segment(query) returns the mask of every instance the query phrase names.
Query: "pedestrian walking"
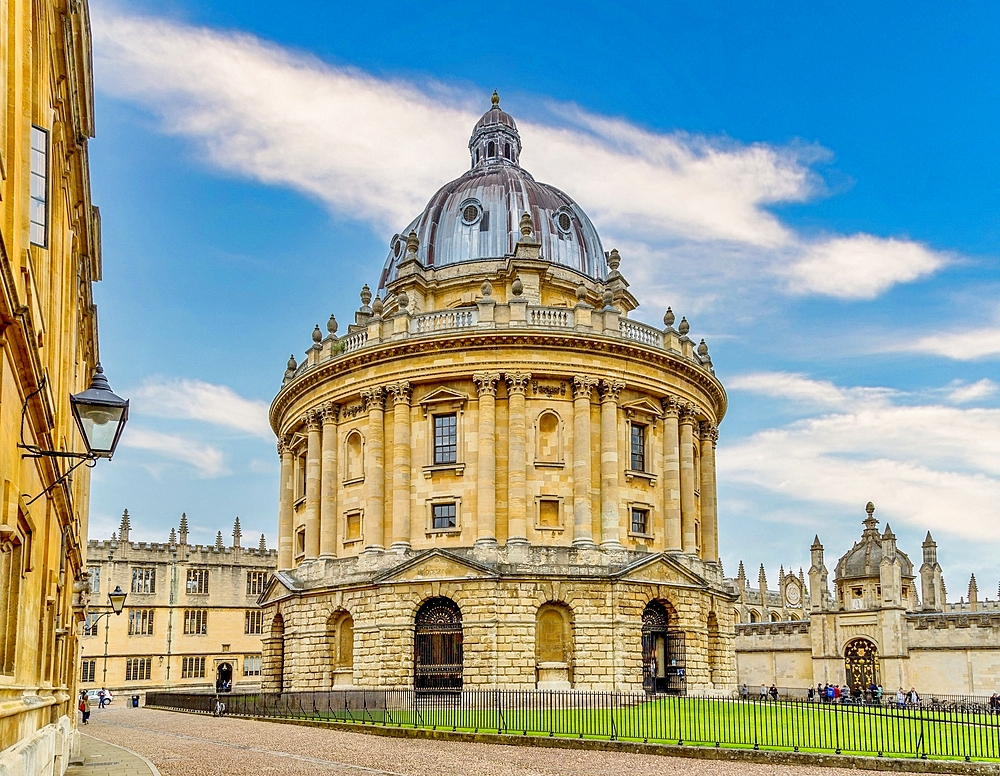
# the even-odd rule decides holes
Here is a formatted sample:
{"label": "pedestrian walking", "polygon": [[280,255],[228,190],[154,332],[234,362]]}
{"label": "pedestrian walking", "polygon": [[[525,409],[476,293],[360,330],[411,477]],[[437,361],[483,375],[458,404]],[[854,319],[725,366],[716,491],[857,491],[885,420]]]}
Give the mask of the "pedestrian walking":
{"label": "pedestrian walking", "polygon": [[763,701],[767,699],[767,690],[766,685],[762,683],[760,687],[759,694],[759,699]]}
{"label": "pedestrian walking", "polygon": [[740,698],[743,700],[748,700],[749,694],[749,690],[747,684],[743,683],[740,688]]}
{"label": "pedestrian walking", "polygon": [[91,704],[87,693],[85,690],[81,692],[78,708],[82,715],[82,724],[86,725],[89,724],[89,720],[91,712]]}
{"label": "pedestrian walking", "polygon": [[775,684],[772,684],[769,690],[769,694],[772,700],[777,701],[779,695],[778,690]]}
{"label": "pedestrian walking", "polygon": [[898,708],[904,708],[906,704],[906,695],[904,692],[902,687],[899,687],[896,696],[896,700]]}

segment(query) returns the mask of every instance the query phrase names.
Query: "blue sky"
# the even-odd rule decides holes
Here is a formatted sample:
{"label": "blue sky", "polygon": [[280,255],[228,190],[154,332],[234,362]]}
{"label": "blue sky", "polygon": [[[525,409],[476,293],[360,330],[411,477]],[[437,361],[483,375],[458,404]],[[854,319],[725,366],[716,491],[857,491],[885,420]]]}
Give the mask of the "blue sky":
{"label": "blue sky", "polygon": [[92,3],[99,135],[90,147],[95,200],[102,210],[104,281],[97,286],[102,358],[115,390],[133,398],[133,417],[115,461],[95,469],[91,535],[108,536],[127,506],[138,538],[162,541],[185,510],[197,541],[211,541],[239,515],[246,535],[275,534],[277,459],[265,415],[291,352],[301,357],[314,324],[352,318],[362,283],[375,284],[391,235],[410,221],[437,187],[465,171],[467,134],[495,87],[522,129],[525,168],[575,197],[593,218],[606,246],[622,250],[622,270],[643,304],[637,317],[657,324],[668,304],[707,340],[731,401],[719,443],[721,548],[725,565],[806,566],[813,533],[824,539],[830,565],[856,538],[870,498],[915,561],[925,531],[935,533],[953,600],[964,594],[970,572],[991,597],[1000,576],[1000,307],[997,303],[1000,215],[996,28],[1000,11],[995,5],[761,3],[574,4],[417,5],[300,3],[290,10],[261,2]]}

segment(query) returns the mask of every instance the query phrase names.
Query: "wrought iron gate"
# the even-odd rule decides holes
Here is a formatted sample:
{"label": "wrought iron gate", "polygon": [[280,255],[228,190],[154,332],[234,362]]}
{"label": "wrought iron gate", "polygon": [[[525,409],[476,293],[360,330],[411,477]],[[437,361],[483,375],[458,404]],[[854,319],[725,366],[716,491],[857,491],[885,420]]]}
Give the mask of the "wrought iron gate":
{"label": "wrought iron gate", "polygon": [[461,611],[455,603],[447,598],[440,597],[429,600],[418,610],[415,621],[414,662],[414,687],[417,691],[434,692],[460,692],[462,688],[463,658],[463,637]]}
{"label": "wrought iron gate", "polygon": [[685,665],[685,634],[670,630],[667,609],[658,601],[654,600],[647,605],[643,613],[642,628],[643,688],[650,693],[683,694],[686,688]]}
{"label": "wrought iron gate", "polygon": [[871,642],[866,639],[856,639],[848,644],[845,650],[845,664],[847,683],[852,689],[859,688],[863,691],[867,690],[870,686],[880,684],[879,677],[879,667],[877,647]]}

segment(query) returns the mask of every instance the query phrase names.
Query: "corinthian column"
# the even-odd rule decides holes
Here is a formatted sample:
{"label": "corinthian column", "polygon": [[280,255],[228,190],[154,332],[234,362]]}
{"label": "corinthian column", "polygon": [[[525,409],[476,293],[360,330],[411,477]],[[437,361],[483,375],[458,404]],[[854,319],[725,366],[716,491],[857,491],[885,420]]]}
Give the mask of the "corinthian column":
{"label": "corinthian column", "polygon": [[660,399],[664,415],[663,427],[664,431],[663,507],[664,521],[664,548],[668,551],[682,549],[681,479],[679,426],[678,421],[681,405],[678,397],[671,396]]}
{"label": "corinthian column", "polygon": [[478,390],[478,422],[477,435],[478,439],[477,482],[477,545],[496,545],[496,412],[495,408],[497,387],[500,377],[498,372],[481,372],[473,374],[473,380]]}
{"label": "corinthian column", "polygon": [[320,558],[331,558],[336,555],[337,511],[337,423],[339,415],[339,404],[328,402],[322,406],[322,460],[320,518]]}
{"label": "corinthian column", "polygon": [[401,381],[387,386],[393,398],[393,496],[392,523],[392,543],[390,550],[401,553],[410,548],[410,496],[411,450],[410,403],[412,384],[407,381]]}
{"label": "corinthian column", "polygon": [[624,382],[613,380],[601,380],[599,388],[601,403],[601,548],[612,551],[624,550],[620,542],[619,466],[618,445],[618,400],[620,393],[625,386]]}
{"label": "corinthian column", "polygon": [[713,562],[718,560],[717,494],[716,483],[715,449],[718,437],[718,426],[710,422],[701,422],[701,486],[700,490],[702,533],[703,537],[702,548],[702,556],[704,560]]}
{"label": "corinthian column", "polygon": [[574,530],[573,545],[579,547],[593,547],[592,526],[591,479],[592,475],[591,456],[591,393],[597,382],[593,377],[578,375],[573,378],[574,402],[573,482],[574,498]]}
{"label": "corinthian column", "polygon": [[696,489],[693,451],[694,439],[693,427],[697,423],[694,405],[684,405],[681,409],[679,420],[680,477],[682,550],[686,553],[696,554],[697,550],[696,532],[697,508],[694,495]]}
{"label": "corinthian column", "polygon": [[293,503],[294,499],[293,462],[293,455],[290,446],[290,437],[286,435],[279,439],[277,447],[280,458],[279,507],[278,532],[278,569],[283,570],[291,569],[293,564]]}
{"label": "corinthian column", "polygon": [[508,544],[527,544],[526,516],[527,508],[525,436],[526,432],[525,409],[525,390],[531,377],[529,373],[516,372],[505,374],[508,391],[508,437],[509,441],[508,464]]}
{"label": "corinthian column", "polygon": [[365,476],[366,504],[363,519],[364,553],[380,553],[384,551],[384,391],[381,386],[361,391],[361,396],[364,406],[368,413],[368,438],[365,445]]}
{"label": "corinthian column", "polygon": [[307,434],[306,470],[305,487],[306,502],[305,521],[305,560],[318,558],[320,542],[319,531],[320,507],[320,490],[322,459],[321,416],[319,412],[312,411],[306,416]]}

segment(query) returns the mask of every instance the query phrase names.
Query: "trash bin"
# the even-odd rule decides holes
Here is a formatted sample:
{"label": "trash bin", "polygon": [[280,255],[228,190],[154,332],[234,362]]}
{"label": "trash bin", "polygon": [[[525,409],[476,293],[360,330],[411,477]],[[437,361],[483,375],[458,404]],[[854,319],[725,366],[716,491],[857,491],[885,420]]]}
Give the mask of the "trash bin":
{"label": "trash bin", "polygon": [[132,695],[131,698],[131,704],[133,708],[138,708],[139,706],[139,700],[140,696],[138,695]]}

